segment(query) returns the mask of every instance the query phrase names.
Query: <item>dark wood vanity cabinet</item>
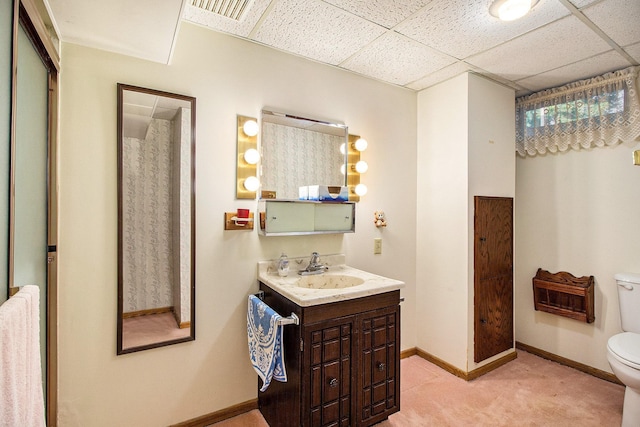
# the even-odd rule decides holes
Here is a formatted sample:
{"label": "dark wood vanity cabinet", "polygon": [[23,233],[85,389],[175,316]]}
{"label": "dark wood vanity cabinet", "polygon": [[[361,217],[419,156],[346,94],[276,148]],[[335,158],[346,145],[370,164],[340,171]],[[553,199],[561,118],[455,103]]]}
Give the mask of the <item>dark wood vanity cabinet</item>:
{"label": "dark wood vanity cabinet", "polygon": [[284,327],[284,350],[288,381],[284,383],[273,381],[265,392],[259,392],[259,407],[265,419],[271,427],[369,426],[381,421],[400,409],[400,372],[399,357],[400,323],[399,290],[345,301],[306,307],[300,307],[261,282],[260,288],[264,293],[264,301],[285,317],[294,312],[300,319],[300,325],[288,325]]}

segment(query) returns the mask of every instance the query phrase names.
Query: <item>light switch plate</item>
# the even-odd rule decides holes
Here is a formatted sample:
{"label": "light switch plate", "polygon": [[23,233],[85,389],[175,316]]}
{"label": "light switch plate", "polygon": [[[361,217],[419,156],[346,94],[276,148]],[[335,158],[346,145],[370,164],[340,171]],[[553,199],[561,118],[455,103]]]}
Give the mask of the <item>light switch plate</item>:
{"label": "light switch plate", "polygon": [[382,252],[382,239],[380,238],[374,238],[374,254],[381,254]]}

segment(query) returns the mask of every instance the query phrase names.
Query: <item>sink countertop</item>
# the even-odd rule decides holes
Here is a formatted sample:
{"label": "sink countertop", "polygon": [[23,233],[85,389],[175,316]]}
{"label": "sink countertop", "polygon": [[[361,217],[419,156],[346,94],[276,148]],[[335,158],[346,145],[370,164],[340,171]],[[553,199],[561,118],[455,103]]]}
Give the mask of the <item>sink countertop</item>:
{"label": "sink countertop", "polygon": [[[309,257],[295,258],[290,258],[290,271],[288,276],[280,277],[277,272],[278,260],[262,261],[258,262],[258,280],[264,283],[298,305],[304,307],[342,301],[393,291],[404,287],[404,282],[374,274],[345,265],[345,255],[321,255],[320,262],[328,267],[328,271],[319,275],[304,276],[298,275],[298,270],[303,270],[309,262]],[[322,277],[332,275],[346,275],[360,278],[365,281],[360,285],[345,288],[333,289],[313,289],[300,287],[295,284],[301,277]]]}

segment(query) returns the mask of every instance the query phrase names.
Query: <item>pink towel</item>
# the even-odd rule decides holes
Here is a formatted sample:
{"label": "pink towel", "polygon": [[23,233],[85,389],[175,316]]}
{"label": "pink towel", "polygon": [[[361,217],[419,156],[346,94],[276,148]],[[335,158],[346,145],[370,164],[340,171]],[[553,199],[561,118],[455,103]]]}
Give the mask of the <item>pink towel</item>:
{"label": "pink towel", "polygon": [[30,427],[45,427],[43,388],[40,351],[39,288],[35,286],[29,285],[22,287],[17,294],[0,306],[0,426],[5,427],[21,426]]}

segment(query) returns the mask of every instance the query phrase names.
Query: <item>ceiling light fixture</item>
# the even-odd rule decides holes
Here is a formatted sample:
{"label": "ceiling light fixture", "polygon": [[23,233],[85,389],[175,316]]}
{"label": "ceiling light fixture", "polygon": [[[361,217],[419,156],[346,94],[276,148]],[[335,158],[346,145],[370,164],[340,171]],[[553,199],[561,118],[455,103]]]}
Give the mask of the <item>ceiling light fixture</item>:
{"label": "ceiling light fixture", "polygon": [[495,0],[491,5],[489,9],[491,15],[505,21],[510,21],[518,19],[526,15],[538,2],[538,0]]}

